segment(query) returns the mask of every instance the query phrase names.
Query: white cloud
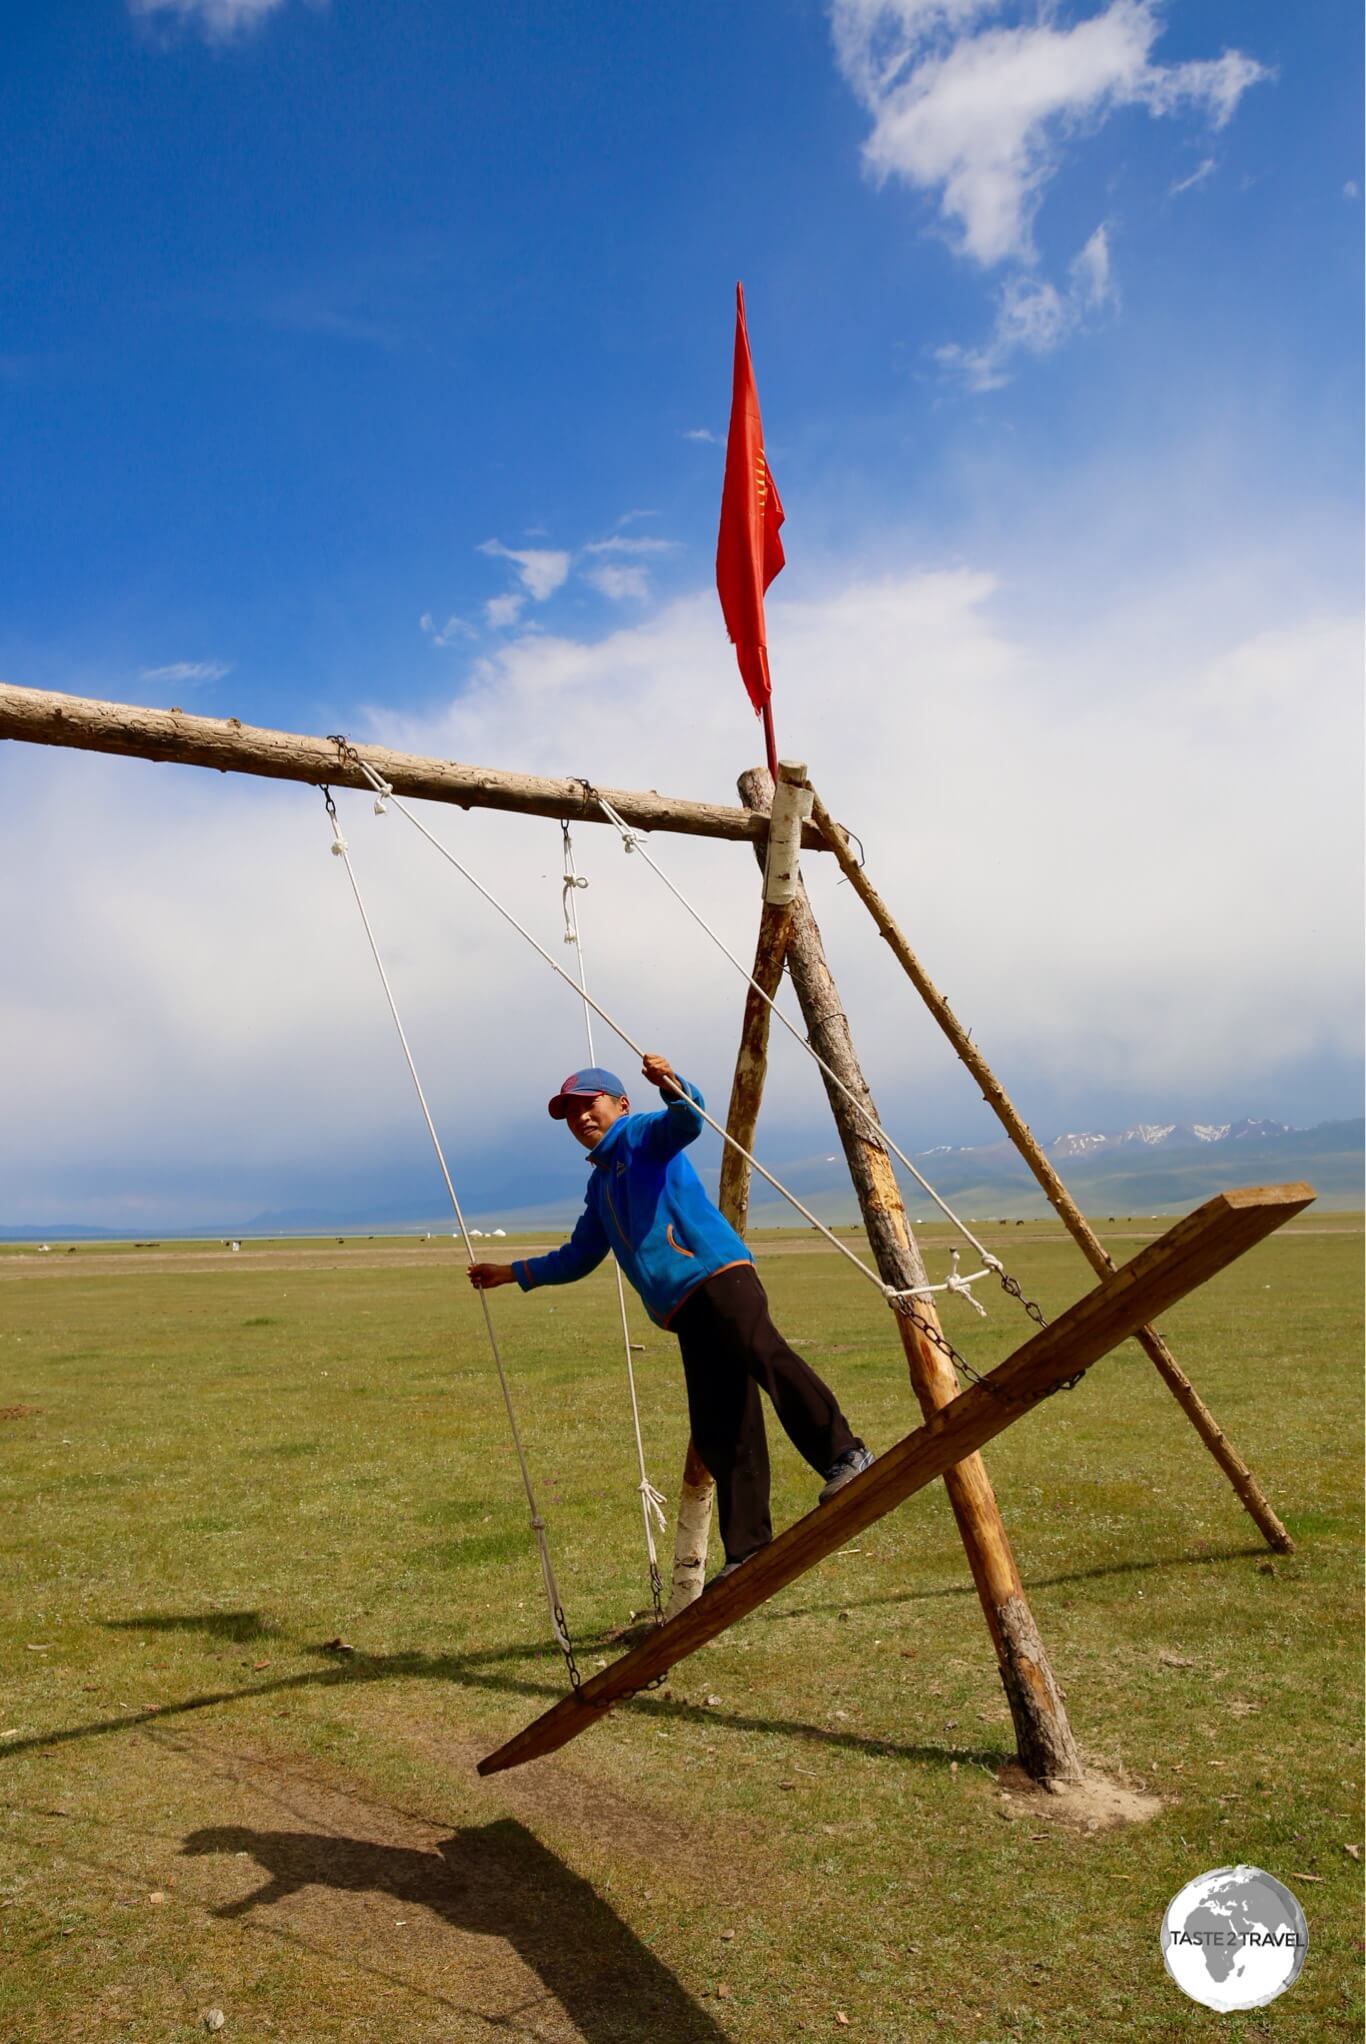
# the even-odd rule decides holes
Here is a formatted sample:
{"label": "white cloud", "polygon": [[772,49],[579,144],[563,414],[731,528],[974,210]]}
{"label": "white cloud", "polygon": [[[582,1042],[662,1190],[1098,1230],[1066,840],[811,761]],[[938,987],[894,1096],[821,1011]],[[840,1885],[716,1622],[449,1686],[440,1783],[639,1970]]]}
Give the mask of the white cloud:
{"label": "white cloud", "polygon": [[1228,122],[1245,90],[1272,74],[1255,60],[1232,50],[1215,59],[1163,65],[1152,55],[1163,26],[1156,0],[1113,0],[1070,25],[1047,0],[1022,10],[1001,0],[832,0],[832,25],[839,68],[873,120],[863,153],[866,168],[878,182],[895,177],[936,199],[941,219],[960,251],[983,266],[1035,260],[1032,225],[1044,191],[1061,166],[1067,143],[1083,129],[1092,131],[1122,106],[1141,105],[1156,117],[1189,110],[1218,129]]}
{"label": "white cloud", "polygon": [[[613,602],[647,600],[651,587],[645,561],[679,550],[680,542],[665,538],[625,534],[619,530],[609,536],[584,543],[578,550],[512,549],[495,539],[485,541],[478,551],[513,563],[522,589],[492,599],[484,605],[485,620],[492,628],[505,629],[522,621],[527,602],[542,603],[562,587],[575,567],[586,582]],[[651,512],[632,511],[620,523],[657,515]]]}
{"label": "white cloud", "polygon": [[430,640],[434,647],[444,649],[475,636],[474,628],[456,615],[449,616],[443,625],[438,627],[430,613],[424,613],[419,620],[419,628]]}
{"label": "white cloud", "polygon": [[198,27],[209,40],[227,40],[249,32],[283,4],[283,0],[127,0],[131,16],[160,23],[168,19]]}
{"label": "white cloud", "polygon": [[1040,356],[1050,353],[1086,325],[1088,316],[1115,302],[1107,228],[1097,228],[1071,264],[1066,289],[1061,293],[1052,283],[1021,273],[1009,278],[999,292],[994,332],[985,344],[974,349],[950,342],[936,350],[936,359],[944,369],[961,376],[970,389],[983,392],[1001,388],[1010,381],[1009,361],[1020,352]]}
{"label": "white cloud", "polygon": [[222,678],[232,671],[232,663],[214,662],[186,662],[182,661],[140,670],[140,680],[147,682],[167,682],[197,684],[209,683]]}
{"label": "white cloud", "polygon": [[1185,178],[1174,181],[1168,188],[1169,197],[1179,195],[1196,187],[1208,179],[1216,168],[1215,159],[1211,157],[1204,158],[1194,171]]}
{"label": "white cloud", "polygon": [[512,562],[526,594],[536,603],[543,602],[564,584],[569,574],[571,555],[567,551],[551,549],[513,549],[494,538],[480,544],[478,552]]}
{"label": "white cloud", "polygon": [[[871,874],[1010,1087],[1105,1088],[1165,1110],[1236,1096],[1239,1110],[1276,1112],[1276,1074],[1319,1055],[1354,1056],[1359,1031],[1358,621],[1312,605],[1267,621],[1257,568],[1197,561],[1179,585],[1147,583],[1079,641],[1069,618],[1056,637],[980,568],[924,574],[909,566],[769,605],[780,747],[807,760],[827,802],[864,840]],[[7,1101],[0,1219],[109,1218],[102,1185],[143,1192],[157,1171],[207,1173],[198,1211],[211,1213],[229,1179],[268,1206],[272,1177],[334,1150],[336,1099],[347,1099],[354,1153],[428,1168],[406,1074],[315,790],[36,749],[12,793],[10,833],[41,852],[43,886],[0,896],[0,947],[12,968],[0,993],[0,1032],[26,1084]],[[519,637],[473,665],[439,718],[337,717],[380,741],[435,755],[731,801],[736,770],[762,751],[709,590],[633,626],[586,639]],[[338,793],[359,879],[457,1177],[520,1117],[528,1173],[557,1164],[557,1134],[539,1110],[551,1084],[583,1054],[576,1000],[398,816]],[[604,828],[575,829],[590,980],[605,1007],[724,1102],[741,1002],[737,977]],[[875,1095],[903,1143],[963,1140],[981,1107],[828,862],[808,856],[806,875]],[[559,842],[553,822],[422,805],[423,817],[561,961]],[[742,957],[752,950],[759,878],[744,847],[660,836],[650,848]],[[823,1096],[795,1046],[777,1033],[758,1153],[769,1163],[810,1151]],[[629,1054],[604,1030],[598,1055],[621,1069]],[[906,800],[914,760],[936,763]]]}
{"label": "white cloud", "polygon": [[513,592],[496,597],[487,601],[484,606],[485,621],[492,629],[505,629],[515,624],[520,618],[527,599],[524,594]]}
{"label": "white cloud", "polygon": [[1114,296],[1112,281],[1108,231],[1103,224],[1095,230],[1076,257],[1071,268],[1071,283],[1074,294],[1083,311],[1095,310],[1111,302]]}
{"label": "white cloud", "polygon": [[586,543],[582,550],[584,554],[591,555],[607,553],[634,555],[655,555],[676,551],[681,543],[674,540],[649,537],[631,537],[618,534],[605,539]]}
{"label": "white cloud", "polygon": [[584,578],[602,594],[614,601],[634,600],[643,601],[648,597],[650,590],[648,573],[642,566],[605,564],[584,569]]}
{"label": "white cloud", "polygon": [[[1318,536],[1282,530],[1179,547],[1180,571],[1139,575],[1127,537],[1167,513],[1169,484],[1110,530],[1104,507],[1126,491],[1096,475],[1093,551],[999,583],[985,564],[928,574],[909,561],[855,579],[810,566],[807,601],[769,598],[779,749],[807,759],[826,802],[864,838],[871,876],[1030,1118],[1080,1087],[1109,1088],[1120,1114],[1281,1114],[1280,1074],[1356,1054],[1360,1033],[1359,624],[1314,583]],[[346,1099],[358,1180],[394,1158],[421,1180],[426,1140],[316,791],[33,747],[10,792],[10,831],[40,865],[44,885],[0,894],[0,1037],[28,1083],[12,1091],[0,1153],[0,1219],[114,1218],[169,1185],[164,1211],[220,1217],[282,1203],[313,1156],[334,1169],[335,1101]],[[440,716],[338,705],[316,722],[428,754],[732,802],[736,772],[762,751],[710,588],[583,639],[520,631],[458,668]],[[363,794],[336,791],[360,882],[460,1188],[514,1124],[531,1174],[560,1156],[543,1100],[584,1049],[572,996],[396,813],[378,821]],[[604,1007],[725,1102],[740,1011],[739,979],[606,829],[575,825],[589,978]],[[876,1099],[906,1148],[972,1138],[984,1111],[850,895],[817,857],[807,878]],[[421,804],[421,814],[561,962],[560,847],[553,822]],[[656,835],[649,848],[744,958],[754,950],[760,878],[744,847]],[[824,1151],[821,1090],[794,1044],[777,1031],[758,1154],[770,1165]],[[633,1078],[622,1044],[602,1030],[598,1058]],[[1124,588],[1109,596],[1094,563],[1122,556]],[[196,1168],[205,1175],[194,1202],[173,1193]],[[641,566],[633,556],[601,553],[586,566]],[[704,1136],[698,1163],[714,1168],[717,1140]]]}
{"label": "white cloud", "polygon": [[723,437],[707,427],[696,427],[683,430],[681,437],[688,441],[713,445],[724,445]]}
{"label": "white cloud", "polygon": [[1344,184],[1343,193],[1344,197],[1350,200],[1359,197],[1359,186],[1355,181],[1349,180]]}

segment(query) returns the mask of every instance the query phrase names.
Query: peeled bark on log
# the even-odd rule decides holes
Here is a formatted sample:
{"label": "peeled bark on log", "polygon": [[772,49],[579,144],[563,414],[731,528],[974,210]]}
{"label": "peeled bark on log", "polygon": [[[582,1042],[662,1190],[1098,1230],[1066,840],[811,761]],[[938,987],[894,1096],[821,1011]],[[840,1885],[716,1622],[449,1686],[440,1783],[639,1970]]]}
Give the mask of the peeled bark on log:
{"label": "peeled bark on log", "polygon": [[691,1442],[686,1456],[675,1521],[675,1539],[671,1591],[665,1614],[670,1620],[699,1597],[704,1586],[715,1485]]}

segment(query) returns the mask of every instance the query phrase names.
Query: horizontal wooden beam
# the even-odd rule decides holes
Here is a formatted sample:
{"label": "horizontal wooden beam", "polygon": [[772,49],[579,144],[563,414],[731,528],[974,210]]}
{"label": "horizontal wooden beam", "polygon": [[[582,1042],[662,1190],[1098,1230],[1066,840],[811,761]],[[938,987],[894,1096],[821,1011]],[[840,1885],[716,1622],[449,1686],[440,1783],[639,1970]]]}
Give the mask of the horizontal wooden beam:
{"label": "horizontal wooden beam", "polygon": [[[365,776],[343,760],[333,739],[243,725],[237,718],[221,719],[89,699],[0,683],[0,738],[98,752],[312,784],[367,788]],[[548,778],[413,755],[370,744],[357,744],[354,750],[402,796],[580,822],[606,822],[581,780]],[[602,788],[602,792],[632,828],[764,844],[768,819],[739,808],[640,791]],[[801,839],[807,850],[827,850],[826,840],[808,822]]]}
{"label": "horizontal wooden beam", "polygon": [[1304,1209],[1315,1196],[1309,1185],[1296,1184],[1231,1191],[1214,1197],[1154,1241],[995,1369],[982,1383],[970,1386],[835,1496],[784,1531],[732,1575],[714,1582],[699,1599],[479,1763],[478,1773],[489,1776],[559,1749],[609,1711],[743,1618],[878,1519],[984,1445],[1062,1383],[1083,1370]]}

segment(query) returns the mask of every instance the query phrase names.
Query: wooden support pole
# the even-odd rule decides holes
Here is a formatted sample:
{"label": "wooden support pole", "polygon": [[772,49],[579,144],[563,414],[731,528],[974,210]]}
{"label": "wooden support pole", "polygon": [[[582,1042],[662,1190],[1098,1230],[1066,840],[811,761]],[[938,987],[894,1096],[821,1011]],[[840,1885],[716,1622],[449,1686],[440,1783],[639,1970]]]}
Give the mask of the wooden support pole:
{"label": "wooden support pole", "polygon": [[[1021,1764],[1034,1779],[1079,1780],[1083,1770],[1059,1691],[1032,1615],[985,1466],[976,1454],[945,1473],[945,1483],[995,1651],[1000,1675],[1014,1723]],[[860,1109],[875,1121],[876,1113],[825,956],[822,941],[803,889],[798,890],[787,962],[813,1047],[848,1090],[824,1080],[879,1274],[898,1291],[927,1284],[927,1275],[907,1217],[889,1155]],[[951,1402],[959,1391],[950,1359],[908,1317],[896,1317],[916,1397],[927,1417]],[[925,1298],[917,1307],[925,1323],[939,1330],[933,1303]],[[742,799],[750,793],[742,780]]]}
{"label": "wooden support pole", "polygon": [[1295,1184],[1219,1194],[1147,1246],[989,1374],[981,1385],[972,1385],[837,1494],[778,1535],[730,1577],[713,1583],[704,1596],[479,1762],[479,1774],[490,1775],[560,1749],[605,1714],[726,1630],[919,1490],[968,1458],[1067,1380],[1105,1356],[1144,1323],[1180,1300],[1297,1214],[1314,1196],[1310,1186]]}
{"label": "wooden support pole", "polygon": [[715,1484],[690,1438],[680,1483],[678,1503],[675,1518],[675,1535],[670,1594],[664,1616],[671,1620],[700,1596],[704,1587]]}
{"label": "wooden support pole", "polygon": [[[797,882],[796,845],[810,804],[805,763],[781,762],[766,856],[764,894],[752,977],[773,998],[781,978]],[[665,1617],[673,1618],[700,1594],[704,1584],[714,1485],[690,1440],[680,1487],[671,1593]],[[765,1081],[771,1009],[752,985],[747,992],[726,1125],[729,1134],[747,1150],[751,1150]],[[718,1203],[721,1212],[740,1235],[746,1234],[751,1173],[745,1158],[728,1144],[722,1154]]]}
{"label": "wooden support pole", "polygon": [[[772,1000],[780,983],[796,902],[798,876],[795,850],[804,807],[809,807],[804,763],[780,762],[777,790],[762,769],[742,778],[741,786],[753,794],[753,814],[767,813],[772,792],[774,833],[765,863],[764,895],[752,978],[770,999],[766,1000],[752,985],[747,990],[727,1121],[728,1134],[751,1152],[766,1076]],[[727,1144],[720,1168],[719,1205],[723,1215],[741,1235],[746,1234],[751,1176],[747,1160]]]}
{"label": "wooden support pole", "polygon": [[[1116,1267],[978,1049],[924,969],[881,898],[854,857],[845,834],[816,795],[812,816],[844,873],[869,910],[878,929],[959,1056],[970,1071],[1007,1134],[1092,1267],[1101,1276]],[[1245,1464],[1156,1329],[1145,1325],[1135,1336],[1271,1548],[1282,1553],[1294,1552],[1294,1542]]]}
{"label": "wooden support pole", "polygon": [[[0,738],[178,763],[275,779],[369,789],[363,774],[341,760],[332,739],[247,726],[234,718],[220,719],[94,700],[0,683]],[[360,744],[354,750],[402,796],[582,822],[606,822],[581,780],[540,777],[428,758]],[[653,791],[601,790],[632,828],[764,844],[766,822],[740,809],[664,796]],[[825,841],[808,822],[801,840],[807,849],[825,850]]]}

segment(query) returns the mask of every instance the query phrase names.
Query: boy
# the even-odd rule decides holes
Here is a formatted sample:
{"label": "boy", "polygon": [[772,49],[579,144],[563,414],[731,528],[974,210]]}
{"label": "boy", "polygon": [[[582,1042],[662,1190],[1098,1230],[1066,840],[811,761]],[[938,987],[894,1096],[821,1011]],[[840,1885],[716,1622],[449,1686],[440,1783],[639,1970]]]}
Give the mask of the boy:
{"label": "boy", "polygon": [[726,1576],[772,1538],[768,1452],[758,1388],[767,1392],[792,1443],[823,1479],[822,1503],[870,1465],[874,1457],[852,1433],[832,1393],[775,1329],[750,1251],[707,1196],[683,1151],[702,1131],[701,1094],[660,1055],[646,1055],[642,1073],[668,1103],[662,1112],[633,1114],[620,1078],[598,1066],[570,1074],[548,1106],[589,1154],[590,1176],[583,1212],[568,1243],[543,1257],[470,1266],[469,1279],[478,1290],[516,1282],[524,1291],[586,1277],[611,1250],[655,1322],[677,1334],[682,1354],[693,1443],[715,1481]]}

